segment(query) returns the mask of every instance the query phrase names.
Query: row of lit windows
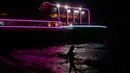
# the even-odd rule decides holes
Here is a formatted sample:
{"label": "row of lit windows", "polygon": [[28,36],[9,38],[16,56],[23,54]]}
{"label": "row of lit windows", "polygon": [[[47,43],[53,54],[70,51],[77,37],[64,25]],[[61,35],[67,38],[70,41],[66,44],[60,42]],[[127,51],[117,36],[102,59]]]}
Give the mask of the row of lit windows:
{"label": "row of lit windows", "polygon": [[[58,14],[51,14],[50,17],[53,18],[58,18]],[[65,14],[61,14],[60,17],[62,18],[66,18],[66,15]],[[72,15],[68,15],[68,18],[73,18],[73,16]],[[75,15],[75,18],[79,18],[79,16],[77,15]]]}
{"label": "row of lit windows", "polygon": [[[60,25],[57,23],[48,23],[48,27],[54,27],[52,26],[58,27]],[[63,22],[60,24],[65,25],[66,25],[66,22]],[[72,22],[68,22],[68,24],[72,24]]]}
{"label": "row of lit windows", "polygon": [[59,26],[58,23],[48,23],[48,27],[57,26],[55,27]]}

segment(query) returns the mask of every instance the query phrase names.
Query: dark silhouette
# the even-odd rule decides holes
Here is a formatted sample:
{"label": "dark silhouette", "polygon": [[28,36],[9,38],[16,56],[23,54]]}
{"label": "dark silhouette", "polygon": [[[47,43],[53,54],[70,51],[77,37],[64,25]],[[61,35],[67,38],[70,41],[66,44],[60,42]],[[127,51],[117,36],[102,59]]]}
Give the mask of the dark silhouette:
{"label": "dark silhouette", "polygon": [[68,53],[67,54],[66,61],[68,64],[68,60],[70,64],[69,73],[71,73],[72,67],[74,69],[75,73],[77,73],[77,71],[76,67],[74,63],[74,60],[76,60],[74,56],[74,55],[73,51],[75,47],[73,46],[71,46]]}

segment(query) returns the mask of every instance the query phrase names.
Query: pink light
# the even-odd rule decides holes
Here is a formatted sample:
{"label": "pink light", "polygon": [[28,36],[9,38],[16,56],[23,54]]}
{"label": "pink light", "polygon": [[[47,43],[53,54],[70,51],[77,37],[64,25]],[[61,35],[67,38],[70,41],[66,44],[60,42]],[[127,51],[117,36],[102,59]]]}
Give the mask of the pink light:
{"label": "pink light", "polygon": [[47,28],[51,29],[54,28],[52,29],[56,28],[54,29],[63,28],[61,27],[50,27],[38,26],[0,26],[0,28]]}
{"label": "pink light", "polygon": [[0,21],[14,21],[23,22],[21,21],[26,22],[62,22],[60,21],[55,21],[43,20],[30,20],[18,19],[0,19]]}
{"label": "pink light", "polygon": [[67,26],[57,27],[50,27],[38,26],[0,26],[0,28],[43,28],[48,29],[46,28],[51,29],[58,29],[67,28],[78,27],[82,27],[91,28],[89,27],[94,28],[108,28],[106,26],[96,25],[69,25],[71,26]]}

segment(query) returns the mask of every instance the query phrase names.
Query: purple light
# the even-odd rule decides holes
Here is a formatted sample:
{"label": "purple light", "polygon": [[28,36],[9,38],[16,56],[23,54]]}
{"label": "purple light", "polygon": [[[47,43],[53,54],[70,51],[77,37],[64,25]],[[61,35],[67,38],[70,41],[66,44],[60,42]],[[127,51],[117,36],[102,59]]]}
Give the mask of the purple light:
{"label": "purple light", "polygon": [[0,21],[14,21],[23,22],[21,21],[26,22],[62,22],[60,21],[55,21],[43,20],[30,20],[18,19],[0,19]]}
{"label": "purple light", "polygon": [[55,29],[68,28],[76,27],[80,27],[85,28],[83,27],[88,28],[108,28],[106,26],[96,25],[73,25],[71,24],[70,26],[66,26],[56,27],[50,27],[38,26],[0,26],[0,28],[41,28],[48,29],[46,28],[51,29]]}
{"label": "purple light", "polygon": [[38,26],[0,26],[0,28],[47,28],[51,29],[54,28],[52,29],[57,28],[63,28],[61,27],[50,27]]}

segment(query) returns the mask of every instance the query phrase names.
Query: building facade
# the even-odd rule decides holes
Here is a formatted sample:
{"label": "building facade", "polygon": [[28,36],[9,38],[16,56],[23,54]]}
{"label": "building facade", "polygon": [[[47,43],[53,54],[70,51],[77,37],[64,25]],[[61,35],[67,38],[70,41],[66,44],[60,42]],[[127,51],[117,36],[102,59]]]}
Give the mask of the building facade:
{"label": "building facade", "polygon": [[[57,21],[58,19],[58,15],[61,22],[62,26],[73,24],[82,24],[80,23],[81,21],[83,25],[84,24],[88,23],[87,18],[88,20],[87,11],[80,11],[79,8],[73,8],[68,6],[62,7],[58,7],[51,4],[45,2],[45,3],[42,4],[40,8],[41,14],[41,16],[40,17],[44,20],[52,20]],[[49,21],[48,25],[49,27],[54,26],[59,26],[59,24],[57,23],[50,23]],[[59,14],[60,12],[60,16]],[[81,19],[83,20],[80,20]]]}

